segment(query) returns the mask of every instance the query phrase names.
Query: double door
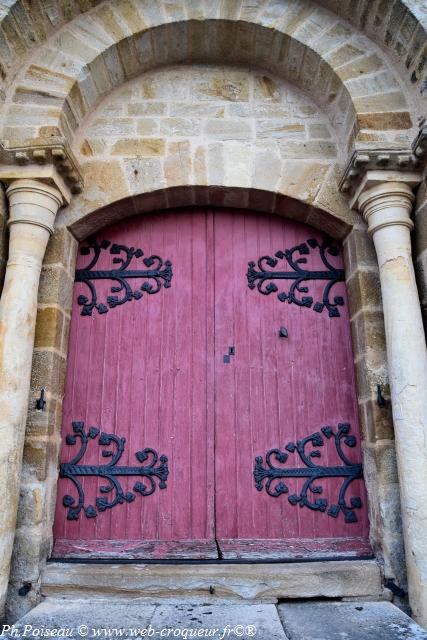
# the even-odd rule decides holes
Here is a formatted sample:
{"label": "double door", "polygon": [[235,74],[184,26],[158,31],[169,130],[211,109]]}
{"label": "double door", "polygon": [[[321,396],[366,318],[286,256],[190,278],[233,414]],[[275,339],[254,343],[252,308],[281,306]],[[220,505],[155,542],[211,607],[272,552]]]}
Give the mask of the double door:
{"label": "double door", "polygon": [[369,555],[367,505],[362,473],[350,330],[341,249],[308,226],[278,217],[233,210],[190,209],[159,213],[126,220],[81,243],[76,270],[63,417],[61,462],[54,532],[54,557],[168,558],[193,559],[348,557]]}

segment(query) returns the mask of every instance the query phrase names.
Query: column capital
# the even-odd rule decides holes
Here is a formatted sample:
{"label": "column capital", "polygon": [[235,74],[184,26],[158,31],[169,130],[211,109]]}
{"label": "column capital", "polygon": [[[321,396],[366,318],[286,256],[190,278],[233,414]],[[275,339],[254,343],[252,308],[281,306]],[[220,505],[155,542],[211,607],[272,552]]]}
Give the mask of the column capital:
{"label": "column capital", "polygon": [[424,119],[420,124],[420,129],[410,148],[360,148],[353,151],[350,156],[339,185],[339,190],[349,195],[351,208],[358,209],[361,195],[374,186],[384,183],[404,183],[412,188],[418,186],[422,180],[424,171],[427,165],[427,127]]}
{"label": "column capital", "polygon": [[360,192],[357,197],[357,205],[359,210],[368,224],[368,232],[370,236],[380,229],[392,226],[401,226],[406,227],[411,231],[414,226],[410,216],[414,199],[414,195],[411,186],[407,182],[401,181],[385,181],[383,182],[369,185]]}
{"label": "column capital", "polygon": [[11,182],[6,191],[7,196],[9,200],[9,211],[8,226],[21,223],[39,226],[45,229],[51,234],[53,233],[55,220],[58,209],[65,203],[62,194],[58,189],[38,180],[22,179],[18,179]]}
{"label": "column capital", "polygon": [[68,204],[71,200],[72,195],[81,192],[83,187],[83,181],[79,166],[71,151],[62,139],[52,139],[52,141],[36,140],[30,141],[25,145],[15,146],[8,140],[0,142],[0,180],[7,185],[19,179],[36,180],[52,187],[59,191],[63,200],[62,204]]}

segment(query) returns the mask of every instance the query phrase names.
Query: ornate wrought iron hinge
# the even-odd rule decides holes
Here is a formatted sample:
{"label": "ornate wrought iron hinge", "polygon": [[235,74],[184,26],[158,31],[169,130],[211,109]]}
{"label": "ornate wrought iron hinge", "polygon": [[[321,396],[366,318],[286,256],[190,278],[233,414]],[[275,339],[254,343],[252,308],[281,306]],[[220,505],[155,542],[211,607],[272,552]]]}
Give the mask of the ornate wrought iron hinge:
{"label": "ornate wrought iron hinge", "polygon": [[[335,518],[342,512],[347,523],[357,522],[357,517],[354,510],[362,507],[361,497],[351,497],[349,505],[346,501],[346,493],[350,485],[355,479],[362,478],[362,465],[349,461],[342,448],[342,439],[347,447],[355,447],[357,443],[355,436],[349,435],[350,425],[346,423],[341,423],[336,432],[329,426],[321,427],[321,433],[317,432],[295,443],[290,441],[285,447],[286,451],[290,453],[296,452],[305,466],[296,468],[287,468],[273,465],[273,457],[276,462],[284,465],[287,461],[289,456],[287,452],[276,449],[269,450],[265,457],[265,466],[261,455],[255,458],[254,475],[256,489],[261,492],[265,488],[267,494],[274,498],[289,493],[289,489],[281,478],[307,478],[299,494],[294,493],[288,497],[289,504],[305,506],[313,510],[324,512],[328,506],[327,499],[317,498],[310,500],[307,493],[322,494],[322,487],[313,483],[318,480],[329,477],[344,477],[340,490],[337,504],[330,505],[327,514]],[[317,465],[313,462],[313,458],[320,458],[321,454],[316,450],[306,453],[306,446],[310,443],[315,447],[323,447],[324,441],[322,435],[328,439],[334,438],[337,453],[344,464],[339,466],[327,466]]]}
{"label": "ornate wrought iron hinge", "polygon": [[[344,306],[344,299],[340,296],[335,296],[333,300],[330,299],[331,289],[337,282],[344,281],[344,270],[335,268],[329,261],[327,255],[334,256],[339,256],[339,248],[328,240],[324,240],[320,245],[316,239],[309,239],[305,242],[287,250],[275,252],[275,257],[269,256],[263,256],[259,258],[257,264],[253,262],[248,263],[247,279],[249,288],[253,289],[257,286],[258,291],[265,296],[278,291],[278,286],[271,280],[293,280],[288,292],[279,292],[277,296],[281,302],[293,303],[299,306],[312,308],[320,314],[326,307],[330,317],[340,317],[338,306]],[[303,257],[296,258],[293,254],[297,253],[301,256],[310,255],[310,249],[319,248],[319,253],[326,270],[315,270],[303,269],[300,265],[307,263],[307,259]],[[299,295],[309,293],[308,287],[302,284],[311,280],[327,281],[323,291],[322,301],[316,301],[313,307],[313,296]],[[285,268],[289,266],[292,270],[273,271],[266,267],[273,269],[278,265],[281,259]]]}
{"label": "ornate wrought iron hinge", "polygon": [[[67,445],[75,445],[79,437],[81,445],[77,455],[69,462],[60,464],[60,476],[69,479],[77,489],[78,500],[67,494],[63,498],[63,505],[68,508],[67,519],[72,520],[78,519],[82,510],[88,518],[96,517],[98,513],[114,507],[125,502],[131,503],[136,497],[132,491],[124,492],[118,479],[121,476],[136,476],[143,477],[144,481],[137,481],[133,487],[133,491],[143,496],[148,496],[154,493],[156,486],[155,478],[159,479],[158,486],[161,490],[167,487],[166,482],[169,473],[168,464],[168,458],[164,455],[158,456],[157,452],[150,448],[136,452],[135,456],[141,464],[151,459],[148,464],[140,466],[116,466],[124,451],[126,439],[115,435],[102,432],[96,427],[91,427],[85,432],[84,422],[72,422],[72,428],[75,435],[69,434],[65,437]],[[99,496],[95,501],[95,506],[91,505],[85,506],[85,497],[82,485],[78,477],[95,476],[103,478],[109,483],[100,487],[100,493],[105,494],[114,492],[114,496],[111,501]],[[115,449],[102,450],[102,456],[106,458],[110,457],[111,461],[104,465],[78,465],[84,455],[90,439],[95,439],[99,434],[98,445],[103,446],[115,445]]]}
{"label": "ornate wrought iron hinge", "polygon": [[[86,245],[80,248],[81,255],[89,255],[93,251],[93,258],[85,268],[76,270],[75,277],[75,282],[82,282],[88,287],[90,294],[90,299],[84,295],[79,296],[77,302],[82,307],[81,316],[91,316],[94,308],[101,314],[108,312],[108,307],[113,308],[133,299],[137,300],[141,298],[144,292],[151,295],[160,291],[162,284],[166,288],[171,287],[172,271],[172,265],[169,260],[163,261],[158,255],[152,255],[143,259],[143,263],[147,269],[128,269],[132,260],[140,258],[144,255],[142,250],[123,245],[113,244],[108,240],[97,241],[95,237],[89,237]],[[124,294],[120,297],[116,295],[107,296],[106,303],[98,303],[95,280],[112,280],[117,284],[111,287],[111,294]],[[104,270],[94,270],[102,251],[109,249],[110,254],[117,256],[113,258],[113,263],[121,265],[114,269]],[[130,279],[144,279],[143,284],[134,291],[128,281]]]}

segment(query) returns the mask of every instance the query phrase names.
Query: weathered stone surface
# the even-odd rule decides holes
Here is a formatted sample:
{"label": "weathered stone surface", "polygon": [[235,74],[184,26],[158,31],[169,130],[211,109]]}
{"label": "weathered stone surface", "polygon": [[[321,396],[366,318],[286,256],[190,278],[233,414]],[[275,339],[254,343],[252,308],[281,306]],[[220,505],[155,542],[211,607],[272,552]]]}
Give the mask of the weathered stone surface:
{"label": "weathered stone surface", "polygon": [[234,120],[225,121],[218,119],[207,120],[205,124],[204,131],[205,135],[210,138],[214,138],[220,140],[246,140],[252,138],[252,133],[250,124],[241,119],[233,121]]}
{"label": "weathered stone surface", "polygon": [[242,633],[250,637],[252,633],[261,640],[287,640],[275,606],[271,604],[245,605],[209,605],[193,606],[187,602],[183,602],[179,604],[158,606],[154,612],[151,623],[154,628],[189,628],[201,630],[208,629],[216,629],[219,635],[223,635],[225,628],[236,630],[235,635]]}
{"label": "weathered stone surface", "polygon": [[[73,629],[71,637],[79,637],[78,628],[84,625],[91,629],[96,628],[143,628],[148,627],[155,611],[155,605],[143,604],[137,601],[108,603],[108,606],[101,606],[99,601],[88,601],[87,599],[75,600],[53,599],[49,598],[39,605],[17,623],[16,627],[21,630],[27,625],[34,627],[39,627],[43,625],[47,628],[64,628]],[[93,637],[92,630],[87,637]],[[122,637],[129,637],[128,634]]]}
{"label": "weathered stone surface", "polygon": [[[378,406],[377,400],[373,398],[359,403],[360,411],[360,418],[362,431],[365,439],[369,442],[376,442],[382,440],[392,440],[394,437],[394,429],[393,424],[392,409],[388,391],[382,389],[382,394],[385,399],[385,406]],[[381,482],[383,478],[376,478]]]}
{"label": "weathered stone surface", "polygon": [[164,168],[159,158],[127,157],[124,161],[124,168],[128,186],[130,193],[135,194],[148,191],[153,191],[166,185],[164,174]]}
{"label": "weathered stone surface", "polygon": [[71,302],[73,280],[70,275],[60,263],[43,267],[40,280],[39,295],[39,299],[43,299],[44,304],[58,305],[63,309],[69,312],[71,311]]}
{"label": "weathered stone surface", "polygon": [[[427,355],[425,338],[411,252],[410,229],[412,225],[410,217],[414,197],[410,186],[404,182],[406,177],[395,173],[397,182],[384,182],[368,187],[359,195],[358,204],[372,234],[378,259],[385,323],[391,398],[395,420],[395,438],[402,499],[402,520],[405,534],[406,559],[408,570],[408,587],[410,604],[415,619],[427,626],[427,594],[424,577],[427,570],[427,539],[425,535],[425,522],[427,518],[422,484],[418,480],[423,476],[427,462],[427,448],[424,433],[427,428],[427,406],[422,394],[427,385]],[[387,177],[393,179],[393,172],[388,172]],[[413,424],[419,425],[419,429],[412,429]],[[383,217],[386,210],[386,226]]]}
{"label": "weathered stone surface", "polygon": [[305,138],[306,131],[304,123],[296,122],[291,122],[282,118],[280,119],[257,120],[256,134],[258,138]]}
{"label": "weathered stone surface", "polygon": [[410,618],[399,609],[390,603],[383,602],[338,603],[288,603],[279,605],[278,610],[289,640],[423,640],[427,640],[427,633]]}
{"label": "weathered stone surface", "polygon": [[137,133],[140,135],[154,135],[159,133],[159,121],[155,119],[151,118],[140,118],[137,123]]}
{"label": "weathered stone surface", "polygon": [[[167,103],[157,102],[145,102],[141,100],[140,102],[131,102],[127,104],[128,114],[132,116],[142,116],[165,115],[167,108]],[[179,114],[171,114],[174,115],[181,115]],[[107,106],[106,108],[112,108]]]}
{"label": "weathered stone surface", "polygon": [[[339,561],[281,564],[257,564],[254,572],[254,565],[214,565],[204,564],[199,566],[177,565],[120,565],[120,571],[113,565],[97,565],[48,563],[43,578],[43,592],[47,595],[72,595],[76,597],[101,589],[105,596],[110,597],[127,595],[158,598],[189,597],[199,596],[214,604],[216,597],[250,601],[262,599],[272,602],[277,598],[314,597],[374,596],[379,598],[382,593],[380,567],[375,561],[367,560],[349,561]],[[215,596],[210,596],[209,591],[211,585],[215,588]]]}
{"label": "weathered stone surface", "polygon": [[113,155],[124,155],[128,157],[133,155],[146,157],[164,155],[165,149],[165,140],[160,138],[131,138],[129,139],[124,139],[116,142],[111,151]]}
{"label": "weathered stone surface", "polygon": [[191,162],[191,156],[189,148],[189,142],[184,140],[180,142],[173,142],[168,145],[168,151],[165,163],[165,176],[168,186],[181,185],[190,183]]}
{"label": "weathered stone surface", "polygon": [[376,268],[377,266],[377,260],[374,246],[372,241],[367,232],[366,228],[353,228],[345,240],[345,257],[346,277],[348,278],[358,269],[363,267]]}
{"label": "weathered stone surface", "polygon": [[328,159],[336,157],[337,150],[335,144],[331,142],[315,141],[297,141],[285,140],[280,142],[280,146],[282,158],[307,159],[305,158]]}
{"label": "weathered stone surface", "polygon": [[[110,198],[112,193],[114,201],[122,198],[128,196],[130,192],[125,177],[123,169],[120,163],[111,159],[106,160],[100,159],[92,159],[84,165],[85,188],[82,194],[77,198],[73,199],[71,204],[64,213],[66,217],[65,224],[73,220],[75,217],[80,218],[83,214],[100,208],[111,201]],[[61,227],[61,212],[57,222],[57,226]]]}
{"label": "weathered stone surface", "polygon": [[320,189],[321,184],[324,179],[329,167],[326,163],[293,161],[285,160],[282,165],[282,174],[279,186],[280,192],[290,196],[300,198],[307,202],[312,203],[315,199]]}
{"label": "weathered stone surface", "polygon": [[36,348],[45,347],[51,347],[60,350],[61,346],[62,330],[63,329],[64,315],[62,311],[56,307],[48,307],[38,310],[37,316],[35,340],[34,344]]}
{"label": "weathered stone surface", "polygon": [[31,378],[31,385],[32,399],[38,398],[40,393],[40,388],[45,388],[48,392],[61,399],[63,394],[65,375],[65,358],[57,352],[53,350],[45,350],[41,349],[34,351],[33,356]]}
{"label": "weathered stone surface", "polygon": [[381,290],[378,271],[371,269],[359,270],[351,275],[347,282],[350,312],[352,316],[365,307],[376,308],[381,309]]}
{"label": "weathered stone surface", "polygon": [[397,111],[395,112],[374,112],[367,114],[361,114],[357,116],[357,123],[360,129],[379,130],[410,129],[413,125],[410,113],[403,111]]}
{"label": "weathered stone surface", "polygon": [[201,100],[210,100],[213,98],[218,98],[233,102],[240,101],[247,101],[249,98],[249,85],[248,80],[244,73],[237,71],[224,71],[211,74],[206,78],[197,79],[193,82],[192,91],[192,97]]}
{"label": "weathered stone surface", "polygon": [[355,109],[361,113],[380,112],[385,112],[405,110],[407,107],[407,103],[401,91],[395,92],[382,93],[369,96],[359,97],[355,98],[354,103]]}
{"label": "weathered stone surface", "polygon": [[[69,629],[71,633],[67,637],[78,638],[83,636],[87,628],[87,638],[94,638],[105,629],[122,629],[120,636],[126,638],[134,637],[137,630],[147,629],[146,637],[177,637],[178,633],[181,638],[202,637],[221,637],[245,635],[250,637],[252,635],[260,640],[287,640],[276,607],[271,604],[245,605],[233,604],[211,604],[184,600],[172,604],[152,604],[136,599],[105,601],[81,599],[66,600],[49,598],[20,620],[15,626],[16,632],[27,630],[27,635],[31,637],[31,629],[40,628]],[[6,633],[5,638],[14,636]]]}

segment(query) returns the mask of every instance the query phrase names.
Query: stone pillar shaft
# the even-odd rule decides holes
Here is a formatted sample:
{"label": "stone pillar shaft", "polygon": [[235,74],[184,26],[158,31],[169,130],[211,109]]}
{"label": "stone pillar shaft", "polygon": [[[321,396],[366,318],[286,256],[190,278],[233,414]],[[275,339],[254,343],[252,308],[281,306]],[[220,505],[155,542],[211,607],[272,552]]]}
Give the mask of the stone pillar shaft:
{"label": "stone pillar shaft", "polygon": [[359,195],[358,204],[368,224],[368,229],[373,238],[378,259],[383,303],[388,363],[400,489],[410,605],[415,619],[427,629],[427,503],[425,494],[427,475],[427,353],[419,300],[411,254],[410,232],[413,226],[410,215],[414,198],[410,187],[406,183],[390,182],[368,188]]}
{"label": "stone pillar shaft", "polygon": [[3,291],[0,302],[0,482],[2,497],[2,516],[0,520],[0,616],[3,612],[9,574],[20,489],[20,479],[30,383],[37,307],[37,296],[42,263],[49,237],[52,232],[56,214],[63,201],[59,190],[37,181],[24,179],[12,182],[7,190],[10,209],[8,225],[10,229],[9,254]]}

